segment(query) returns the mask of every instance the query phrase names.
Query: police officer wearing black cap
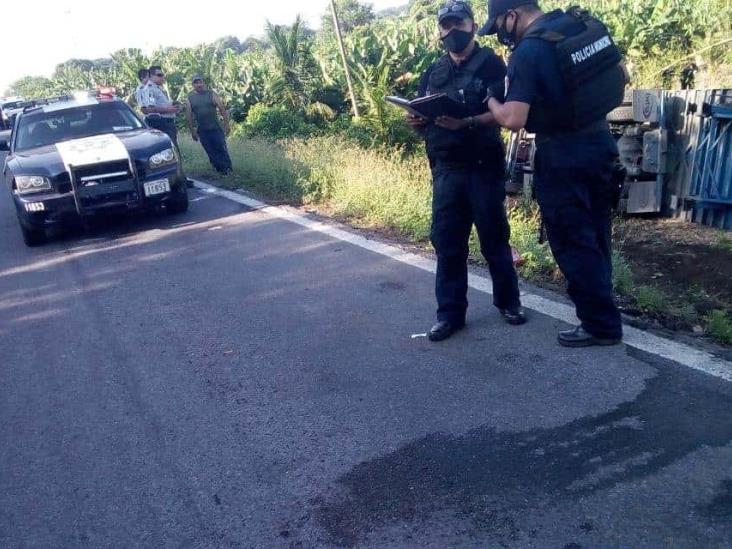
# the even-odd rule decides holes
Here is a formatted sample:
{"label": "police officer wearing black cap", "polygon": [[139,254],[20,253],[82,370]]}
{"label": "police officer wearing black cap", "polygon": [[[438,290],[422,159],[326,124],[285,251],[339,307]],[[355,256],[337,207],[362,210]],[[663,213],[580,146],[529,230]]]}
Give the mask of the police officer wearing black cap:
{"label": "police officer wearing black cap", "polygon": [[496,121],[502,126],[515,131],[524,128],[536,134],[535,191],[553,253],[568,283],[568,292],[574,303],[581,326],[558,334],[559,344],[570,347],[618,344],[622,338],[621,316],[615,304],[612,284],[611,211],[617,189],[613,170],[618,151],[606,121],[606,114],[621,103],[627,78],[620,54],[605,26],[587,12],[575,7],[565,12],[558,10],[545,14],[533,0],[489,0],[489,20],[478,34],[497,34],[500,42],[513,50],[508,66],[505,99],[488,93],[487,104]]}
{"label": "police officer wearing black cap", "polygon": [[494,304],[509,324],[518,325],[526,321],[520,302],[518,283],[509,242],[510,230],[504,206],[504,151],[498,128],[484,101],[488,86],[498,84],[502,87],[506,66],[493,51],[477,44],[474,37],[477,29],[471,7],[466,1],[453,0],[443,6],[437,15],[440,36],[447,53],[430,67],[421,78],[419,96],[442,93],[465,104],[474,115],[461,119],[444,116],[428,121],[408,115],[408,122],[424,135],[433,177],[433,210],[431,238],[437,257],[436,294],[438,304],[437,321],[428,334],[430,341],[442,341],[464,326],[467,307],[468,272],[467,265],[469,236],[474,223],[477,229],[483,254],[488,263],[493,282]]}

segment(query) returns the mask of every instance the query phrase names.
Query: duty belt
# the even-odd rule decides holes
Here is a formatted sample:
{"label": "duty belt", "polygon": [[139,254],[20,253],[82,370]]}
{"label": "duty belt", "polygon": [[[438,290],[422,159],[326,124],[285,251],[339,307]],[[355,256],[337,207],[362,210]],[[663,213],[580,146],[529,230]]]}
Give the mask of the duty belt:
{"label": "duty belt", "polygon": [[599,120],[582,128],[575,130],[560,130],[547,133],[537,134],[535,140],[538,145],[544,143],[548,144],[557,139],[565,137],[578,137],[588,135],[605,131],[609,131],[609,127],[606,120]]}

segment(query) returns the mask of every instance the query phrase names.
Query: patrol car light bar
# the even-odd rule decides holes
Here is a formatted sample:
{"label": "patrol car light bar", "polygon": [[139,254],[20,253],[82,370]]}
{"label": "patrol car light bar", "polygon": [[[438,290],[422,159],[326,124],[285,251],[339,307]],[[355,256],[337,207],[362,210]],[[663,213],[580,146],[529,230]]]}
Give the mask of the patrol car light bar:
{"label": "patrol car light bar", "polygon": [[116,97],[116,88],[108,86],[106,87],[101,87],[97,89],[96,96],[101,99],[104,98],[110,99]]}

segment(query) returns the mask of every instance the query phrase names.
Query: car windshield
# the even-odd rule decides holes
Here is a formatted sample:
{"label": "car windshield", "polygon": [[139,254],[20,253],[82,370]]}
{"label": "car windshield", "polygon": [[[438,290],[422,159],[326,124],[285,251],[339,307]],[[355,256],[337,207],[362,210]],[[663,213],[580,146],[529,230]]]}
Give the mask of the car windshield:
{"label": "car windshield", "polygon": [[2,105],[2,109],[7,110],[16,109],[22,107],[27,102],[19,101],[15,101],[13,102],[9,102]]}
{"label": "car windshield", "polygon": [[107,103],[98,103],[51,112],[28,113],[22,116],[18,123],[15,150],[18,151],[45,146],[64,141],[103,134],[123,132],[141,128],[142,124],[129,107],[123,103],[115,101]]}

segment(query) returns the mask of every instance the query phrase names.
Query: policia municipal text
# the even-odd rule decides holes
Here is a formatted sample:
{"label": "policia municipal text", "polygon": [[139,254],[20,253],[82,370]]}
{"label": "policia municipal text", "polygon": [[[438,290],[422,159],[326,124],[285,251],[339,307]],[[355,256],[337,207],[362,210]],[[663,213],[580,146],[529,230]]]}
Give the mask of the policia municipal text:
{"label": "policia municipal text", "polygon": [[436,294],[438,304],[437,321],[428,334],[431,341],[443,341],[465,325],[467,306],[468,272],[467,265],[469,237],[474,223],[477,229],[482,253],[488,263],[493,282],[494,304],[508,323],[514,325],[523,324],[526,320],[520,302],[518,280],[509,243],[510,230],[504,206],[505,195],[504,178],[504,151],[498,128],[484,101],[489,85],[502,87],[506,69],[504,63],[490,49],[480,47],[474,39],[477,28],[470,5],[460,0],[449,2],[438,11],[438,23],[441,39],[447,53],[430,67],[421,78],[420,96],[442,93],[465,104],[473,115],[463,119],[440,117],[431,122],[408,114],[408,123],[425,137],[433,178],[433,210],[431,238],[437,257]]}
{"label": "policia municipal text", "polygon": [[536,135],[535,175],[534,188],[553,253],[568,283],[568,291],[582,325],[558,335],[561,345],[573,347],[616,344],[622,340],[621,316],[614,302],[611,255],[611,210],[617,197],[618,185],[613,170],[619,152],[606,122],[606,114],[621,103],[627,79],[620,54],[602,23],[579,8],[572,8],[566,13],[559,10],[544,14],[533,0],[489,0],[489,19],[479,34],[497,34],[499,41],[513,50],[508,66],[505,98],[489,94],[487,103],[491,113],[500,125],[515,131],[524,128]]}

